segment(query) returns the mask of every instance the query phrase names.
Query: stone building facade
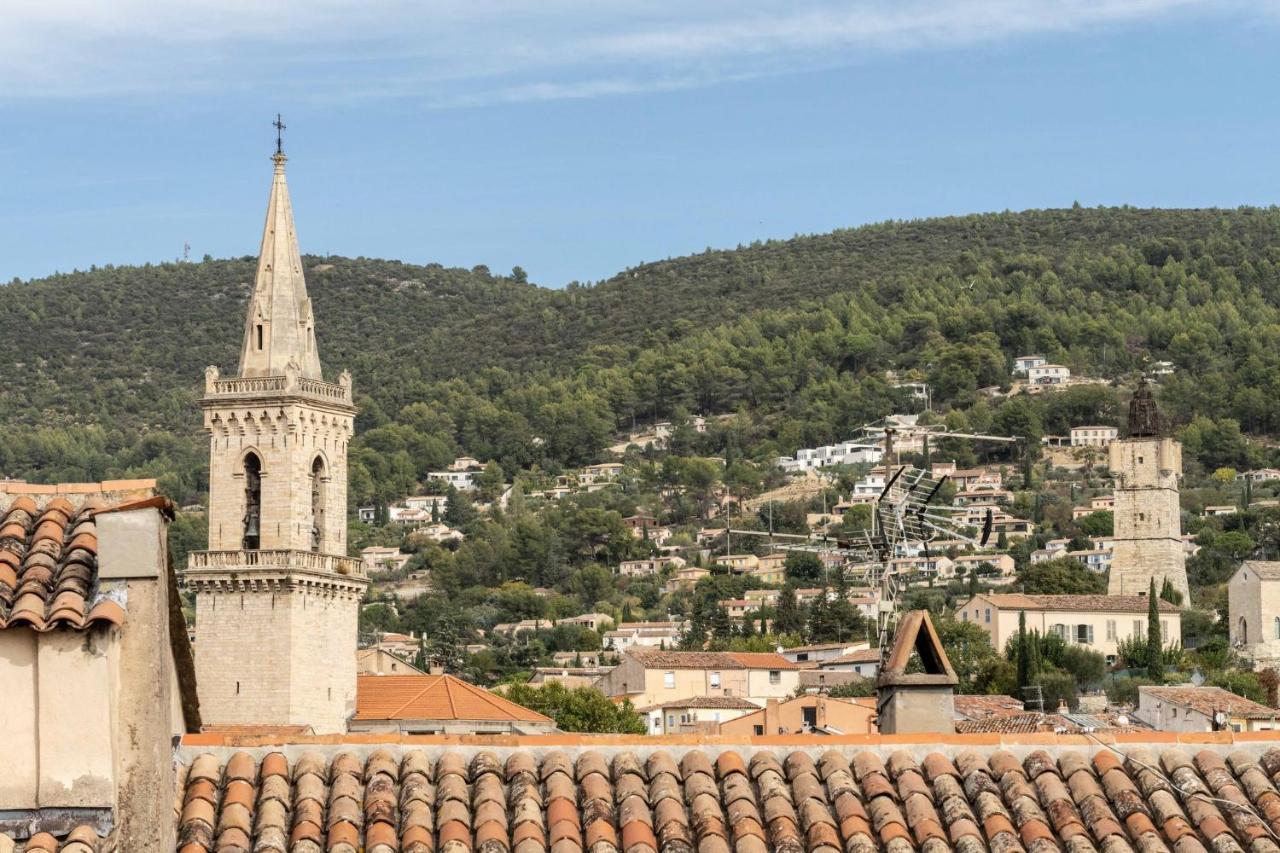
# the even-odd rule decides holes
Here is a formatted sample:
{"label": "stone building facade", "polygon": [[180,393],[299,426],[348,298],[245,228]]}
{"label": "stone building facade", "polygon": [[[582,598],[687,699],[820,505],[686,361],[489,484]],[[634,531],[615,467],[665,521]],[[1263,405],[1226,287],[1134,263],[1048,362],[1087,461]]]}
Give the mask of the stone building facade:
{"label": "stone building facade", "polygon": [[1185,603],[1190,601],[1180,523],[1179,481],[1182,471],[1181,443],[1161,435],[1159,414],[1149,387],[1144,381],[1136,391],[1130,405],[1128,437],[1111,443],[1109,447],[1109,468],[1115,480],[1114,535],[1108,590],[1108,595],[1138,595],[1147,593],[1153,578],[1158,592],[1167,579],[1182,596]]}
{"label": "stone building facade", "polygon": [[1228,582],[1229,630],[1231,645],[1252,662],[1257,669],[1280,665],[1280,561],[1245,561]]}
{"label": "stone building facade", "polygon": [[354,657],[359,603],[367,584],[359,561],[346,556],[347,448],[354,426],[351,377],[345,370],[334,384],[323,379],[285,176],[285,156],[277,154],[254,289],[249,304],[238,374],[224,379],[216,367],[207,368],[202,406],[210,447],[209,551],[191,553],[185,580],[197,595],[196,664],[203,717],[207,726],[266,725],[304,726],[318,732],[341,732],[355,707],[356,674]]}

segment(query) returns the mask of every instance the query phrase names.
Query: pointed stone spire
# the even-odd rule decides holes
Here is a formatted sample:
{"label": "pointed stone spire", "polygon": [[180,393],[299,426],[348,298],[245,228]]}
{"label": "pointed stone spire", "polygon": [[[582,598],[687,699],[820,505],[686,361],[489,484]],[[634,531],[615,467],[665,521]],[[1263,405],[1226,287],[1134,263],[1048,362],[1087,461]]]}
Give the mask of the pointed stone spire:
{"label": "pointed stone spire", "polygon": [[321,368],[316,345],[312,307],[307,293],[285,174],[286,155],[278,151],[273,157],[274,175],[261,244],[254,289],[250,300],[239,373],[241,377],[284,376],[288,369],[296,369],[303,378],[321,379]]}

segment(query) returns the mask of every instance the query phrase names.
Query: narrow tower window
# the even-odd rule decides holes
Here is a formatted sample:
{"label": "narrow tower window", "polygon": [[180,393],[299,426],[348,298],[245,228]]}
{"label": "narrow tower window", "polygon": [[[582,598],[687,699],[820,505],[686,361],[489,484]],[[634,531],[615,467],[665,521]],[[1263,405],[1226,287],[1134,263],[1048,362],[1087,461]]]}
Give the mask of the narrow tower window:
{"label": "narrow tower window", "polygon": [[322,458],[318,457],[313,461],[312,472],[312,489],[311,493],[312,511],[311,549],[319,553],[321,549],[324,525],[324,488],[324,464]]}
{"label": "narrow tower window", "polygon": [[264,342],[263,325],[258,323],[256,326],[256,344],[258,350],[262,350]]}
{"label": "narrow tower window", "polygon": [[248,453],[244,460],[245,486],[245,504],[243,546],[244,550],[257,550],[260,546],[261,516],[261,461],[255,453]]}

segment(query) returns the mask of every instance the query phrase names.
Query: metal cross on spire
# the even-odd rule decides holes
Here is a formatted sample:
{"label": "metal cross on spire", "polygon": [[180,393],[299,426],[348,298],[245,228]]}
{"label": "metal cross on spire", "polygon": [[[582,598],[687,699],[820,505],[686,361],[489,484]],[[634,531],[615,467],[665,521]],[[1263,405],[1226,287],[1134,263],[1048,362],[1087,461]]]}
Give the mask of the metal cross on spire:
{"label": "metal cross on spire", "polygon": [[282,155],[282,135],[286,126],[282,121],[281,114],[278,113],[273,125],[277,130],[277,155]]}

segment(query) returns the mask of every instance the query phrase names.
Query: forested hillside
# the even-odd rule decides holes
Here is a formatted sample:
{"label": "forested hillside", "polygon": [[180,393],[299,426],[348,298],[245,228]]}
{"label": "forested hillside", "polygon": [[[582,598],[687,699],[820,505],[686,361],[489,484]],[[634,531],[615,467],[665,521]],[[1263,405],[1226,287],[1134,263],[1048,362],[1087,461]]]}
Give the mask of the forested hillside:
{"label": "forested hillside", "polygon": [[[741,413],[712,433],[713,450],[758,458],[848,436],[849,429],[903,404],[883,378],[886,368],[912,372],[932,385],[936,405],[972,427],[988,425],[1012,404],[992,406],[975,392],[1008,382],[1011,357],[1037,351],[1081,374],[1112,378],[1130,375],[1150,359],[1168,359],[1178,368],[1161,386],[1162,404],[1179,427],[1206,415],[1195,427],[1213,449],[1199,461],[1209,464],[1259,452],[1238,442],[1231,421],[1260,436],[1280,430],[1280,209],[1147,211],[1125,208],[1040,211],[891,223],[646,264],[598,284],[555,291],[530,285],[518,268],[509,275],[364,259],[306,258],[322,355],[328,370],[351,367],[362,412],[352,460],[352,498],[361,501],[399,497],[459,452],[497,461],[510,473],[533,467],[548,471],[596,460],[620,427],[684,412]],[[182,502],[201,498],[205,452],[195,403],[205,364],[234,368],[254,259],[243,259],[94,270],[0,286],[0,474],[39,480],[82,480],[124,475],[160,475],[166,491]],[[1028,434],[1050,427],[1036,410],[1018,428]]]}

